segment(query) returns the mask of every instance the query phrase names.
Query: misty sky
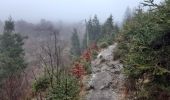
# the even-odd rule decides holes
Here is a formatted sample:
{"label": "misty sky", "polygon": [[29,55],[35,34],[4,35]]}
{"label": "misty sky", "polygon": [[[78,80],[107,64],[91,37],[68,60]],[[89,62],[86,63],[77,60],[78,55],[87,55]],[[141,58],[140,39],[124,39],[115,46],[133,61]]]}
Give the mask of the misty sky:
{"label": "misty sky", "polygon": [[[131,8],[137,7],[140,2],[144,0],[0,0],[0,20],[4,20],[3,21],[6,19],[11,15],[13,18],[13,19],[18,20],[22,19],[27,21],[36,22],[43,18],[51,21],[57,21],[61,20],[67,22],[69,22],[80,21],[90,17],[96,14],[98,15],[99,19],[104,20],[105,20],[111,13],[116,21],[121,21],[124,15],[124,13],[126,9],[128,6]],[[154,0],[157,2],[158,2],[162,0]]]}

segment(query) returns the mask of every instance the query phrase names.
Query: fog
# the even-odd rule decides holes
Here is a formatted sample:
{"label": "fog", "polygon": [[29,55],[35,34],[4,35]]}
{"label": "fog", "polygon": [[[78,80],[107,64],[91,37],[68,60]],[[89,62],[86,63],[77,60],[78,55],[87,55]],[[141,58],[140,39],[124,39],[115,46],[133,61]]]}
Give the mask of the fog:
{"label": "fog", "polygon": [[[62,100],[66,99],[71,100],[80,100],[78,99],[89,100],[113,100],[119,97],[126,98],[120,100],[125,100],[130,97],[137,99],[138,93],[140,98],[150,98],[150,95],[156,96],[158,94],[158,99],[163,96],[170,98],[170,93],[166,94],[168,86],[166,79],[170,79],[169,69],[170,59],[167,54],[170,54],[170,50],[169,19],[168,20],[169,10],[168,5],[158,5],[158,8],[162,7],[164,9],[151,9],[156,7],[154,3],[159,3],[164,0],[156,0],[146,3],[147,6],[143,7],[142,2],[147,0],[0,0],[0,100]],[[124,70],[126,75],[124,78],[124,72],[121,71]],[[149,7],[151,11],[147,11]],[[150,91],[146,91],[149,89],[153,89]],[[92,97],[88,97],[89,93]]]}
{"label": "fog", "polygon": [[[68,47],[70,47],[70,38],[72,34],[73,30],[73,27],[77,29],[81,44],[82,42],[84,37],[85,29],[85,19],[93,18],[95,14],[96,15],[98,16],[100,23],[103,23],[110,15],[111,14],[113,15],[114,23],[116,24],[120,24],[123,20],[125,12],[128,7],[133,10],[134,9],[144,0],[0,0],[0,34],[3,33],[4,23],[4,21],[8,19],[10,15],[11,16],[15,23],[15,31],[21,34],[22,35],[27,36],[29,37],[25,43],[26,51],[26,57],[31,59],[32,60],[33,60],[32,56],[35,52],[37,48],[41,43],[43,41],[48,41],[47,36],[50,36],[50,33],[53,33],[53,30],[50,29],[53,28],[60,31],[60,39],[65,41]],[[155,3],[158,3],[162,0],[155,0]]]}
{"label": "fog", "polygon": [[[137,6],[142,0],[0,0],[0,11],[1,13],[0,20],[4,21],[5,20],[10,16],[12,16],[14,20],[18,20],[22,19],[27,21],[30,22],[37,22],[41,19],[46,19],[52,21],[58,21],[71,22],[84,21],[84,19],[91,17],[96,14],[97,14],[100,20],[103,21],[111,14],[112,14],[115,20],[115,21],[120,22],[122,19],[124,15],[124,13],[127,7],[133,8]],[[155,2],[159,2],[162,0],[155,0]]]}

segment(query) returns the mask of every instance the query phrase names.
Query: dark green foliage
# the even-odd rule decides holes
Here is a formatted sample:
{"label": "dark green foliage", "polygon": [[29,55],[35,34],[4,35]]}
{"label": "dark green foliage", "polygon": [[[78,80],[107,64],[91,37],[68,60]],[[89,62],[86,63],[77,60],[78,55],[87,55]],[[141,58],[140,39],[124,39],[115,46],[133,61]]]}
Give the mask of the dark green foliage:
{"label": "dark green foliage", "polygon": [[107,34],[103,35],[103,38],[102,36],[98,42],[98,46],[101,48],[105,48],[108,47],[108,46],[113,44],[114,36],[113,35],[115,34],[110,35]]}
{"label": "dark green foliage", "polygon": [[14,22],[13,22],[11,17],[10,16],[8,21],[5,21],[4,32],[5,33],[9,33],[13,32],[15,27],[14,26]]}
{"label": "dark green foliage", "polygon": [[[50,90],[47,96],[47,100],[78,100],[79,90],[79,84],[77,79],[70,75],[61,75],[59,84],[58,82],[56,82],[54,83],[54,87],[50,89]],[[58,81],[57,79],[56,81]]]}
{"label": "dark green foliage", "polygon": [[93,29],[93,33],[89,33],[91,34],[91,39],[90,40],[92,41],[94,41],[92,40],[97,41],[99,37],[101,34],[101,28],[100,23],[97,17],[97,15],[95,15],[93,21],[92,19],[92,23],[93,27],[92,25]]}
{"label": "dark green foliage", "polygon": [[106,48],[110,45],[106,42],[101,42],[100,44],[99,42],[99,47],[102,48]]}
{"label": "dark green foliage", "polygon": [[81,49],[82,51],[88,48],[88,36],[87,35],[89,34],[85,33],[82,44]]}
{"label": "dark green foliage", "polygon": [[103,42],[105,42],[109,45],[113,44],[113,40],[114,38],[113,34],[111,35],[105,35],[101,38],[100,39],[98,42],[99,44]]}
{"label": "dark green foliage", "polygon": [[37,92],[44,91],[49,87],[50,83],[50,79],[48,77],[42,76],[44,77],[41,77],[33,83],[33,91]]}
{"label": "dark green foliage", "polygon": [[[93,33],[93,26],[92,19],[89,19],[88,23],[87,21],[86,24],[86,34],[88,35],[86,35],[88,39],[87,42],[88,46],[91,42],[92,41],[93,41],[95,37],[95,35]],[[86,37],[85,36],[85,38],[86,38]]]}
{"label": "dark green foliage", "polygon": [[95,43],[97,42],[101,34],[101,26],[98,18],[96,14],[93,19],[90,18],[86,23],[86,34],[84,35],[84,39],[82,45],[82,49],[83,49],[87,48],[90,44]]}
{"label": "dark green foliage", "polygon": [[113,41],[116,35],[119,31],[119,27],[116,23],[115,25],[113,21],[112,15],[110,15],[102,26],[101,36],[100,34],[98,41],[98,45],[103,48],[103,47],[107,47],[109,45],[113,44]]}
{"label": "dark green foliage", "polygon": [[69,74],[63,70],[58,73],[54,73],[55,75],[55,77],[53,79],[53,86],[51,86],[51,81],[49,76],[44,76],[44,75],[36,80],[35,81],[32,86],[35,93],[39,93],[46,92],[46,99],[49,100],[80,100],[78,99],[79,97],[80,88],[79,84],[79,80],[77,79],[73,76]]}
{"label": "dark green foliage", "polygon": [[19,34],[17,34],[13,32],[14,30],[14,23],[11,18],[9,20],[5,22],[4,32],[0,37],[0,72],[1,70],[0,75],[1,75],[0,77],[6,77],[19,72],[25,68],[26,66],[25,62],[24,61],[24,49],[22,47],[24,43],[23,41],[23,37]]}
{"label": "dark green foliage", "polygon": [[107,19],[103,26],[102,27],[102,34],[107,34],[109,35],[113,34],[114,29],[114,25],[112,15],[109,16],[111,17],[107,18]]}
{"label": "dark green foliage", "polygon": [[90,20],[86,23],[86,27],[87,29],[86,30],[88,35],[89,41],[89,43],[95,43],[97,40],[101,32],[100,25],[100,23],[97,17],[97,15],[95,15],[93,19],[88,19]]}
{"label": "dark green foliage", "polygon": [[14,23],[12,20],[12,18],[9,18],[9,20],[5,21],[4,31],[3,34],[0,35],[0,96],[1,94],[0,99],[3,100],[17,100],[22,98],[25,94],[25,92],[24,91],[20,91],[24,88],[25,88],[25,82],[23,82],[24,79],[22,75],[23,75],[23,71],[26,66],[24,59],[24,50],[22,46],[24,45],[23,39],[24,39],[21,35],[14,32]]}
{"label": "dark green foliage", "polygon": [[[168,23],[170,19],[169,13],[170,7],[169,8],[170,2],[170,0],[166,0],[163,4],[159,5],[159,6],[152,3],[146,2],[149,6],[150,5],[156,6],[156,9],[149,11],[145,12],[141,9],[137,9],[137,10],[133,17],[130,21],[125,22],[122,32],[119,37],[121,42],[120,43],[119,48],[121,51],[121,57],[123,62],[125,66],[125,72],[128,76],[130,79],[135,81],[133,85],[136,87],[137,91],[137,96],[139,100],[147,99],[148,100],[155,100],[160,99],[160,97],[164,94],[165,99],[162,97],[163,100],[168,100],[166,97],[170,96],[169,92],[170,80],[170,50],[169,39],[170,41],[169,34],[170,32],[169,23]],[[144,81],[139,81],[139,80],[143,80]]]}
{"label": "dark green foliage", "polygon": [[125,24],[131,21],[132,19],[132,15],[133,17],[131,9],[128,7],[125,12],[124,21],[123,19],[124,22],[123,23]]}
{"label": "dark green foliage", "polygon": [[109,16],[103,25],[101,25],[97,17],[97,15],[95,15],[93,19],[90,18],[86,23],[86,34],[85,34],[82,46],[82,50],[83,49],[87,48],[90,44],[94,43],[103,42],[107,42],[109,45],[112,44],[113,40],[113,38],[115,35],[115,34],[119,32],[119,27],[118,25],[113,23],[113,20],[112,15]]}
{"label": "dark green foliage", "polygon": [[72,44],[71,53],[72,55],[78,57],[76,56],[80,56],[81,52],[80,43],[77,31],[75,28],[71,39],[72,40]]}

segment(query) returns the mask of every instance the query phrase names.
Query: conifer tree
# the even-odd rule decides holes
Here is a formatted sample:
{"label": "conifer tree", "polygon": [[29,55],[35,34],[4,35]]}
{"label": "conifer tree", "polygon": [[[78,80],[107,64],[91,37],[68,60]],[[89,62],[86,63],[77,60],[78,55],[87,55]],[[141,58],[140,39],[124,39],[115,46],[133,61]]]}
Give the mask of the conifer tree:
{"label": "conifer tree", "polygon": [[90,18],[86,25],[87,30],[86,28],[88,39],[89,37],[89,42],[91,43],[93,41],[94,37],[93,30],[93,26],[92,19]]}
{"label": "conifer tree", "polygon": [[73,30],[72,39],[71,37],[72,43],[71,54],[74,56],[79,56],[81,53],[80,43],[78,35],[77,29],[75,29]]}
{"label": "conifer tree", "polygon": [[86,49],[88,46],[88,34],[86,33],[85,32],[84,37],[82,43],[81,49],[82,51]]}
{"label": "conifer tree", "polygon": [[100,23],[97,17],[97,15],[95,15],[93,21],[92,19],[93,25],[93,34],[92,32],[93,36],[93,39],[95,42],[98,38],[101,32]]}
{"label": "conifer tree", "polygon": [[[97,17],[97,16],[96,14],[92,20],[91,17],[87,23],[86,21],[86,33],[84,39],[84,44],[86,40],[87,43],[87,40],[91,45],[91,43],[95,43],[98,39],[101,33],[101,28],[100,23]],[[88,40],[87,39],[88,37]]]}
{"label": "conifer tree", "polygon": [[127,22],[131,21],[132,19],[132,12],[130,8],[128,6],[125,12],[124,19],[124,23]]}
{"label": "conifer tree", "polygon": [[4,32],[0,37],[0,75],[1,79],[3,77],[7,77],[11,75],[17,74],[18,73],[24,68],[25,68],[26,65],[24,61],[24,50],[22,46],[23,46],[24,42],[23,43],[23,38],[20,34],[14,33],[14,23],[11,17],[10,16],[9,20],[5,21]]}
{"label": "conifer tree", "polygon": [[114,26],[113,20],[113,16],[111,14],[107,19],[103,26],[102,33],[104,34],[108,34],[109,35],[113,34]]}

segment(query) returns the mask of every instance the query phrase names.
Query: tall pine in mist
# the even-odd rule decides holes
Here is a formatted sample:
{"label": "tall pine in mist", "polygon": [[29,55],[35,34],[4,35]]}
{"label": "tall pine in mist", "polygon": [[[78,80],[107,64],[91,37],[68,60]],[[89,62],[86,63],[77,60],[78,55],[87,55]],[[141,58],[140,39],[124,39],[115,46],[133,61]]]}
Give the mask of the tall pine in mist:
{"label": "tall pine in mist", "polygon": [[86,27],[87,29],[86,30],[89,37],[90,44],[91,43],[95,43],[99,37],[99,36],[101,32],[100,28],[101,30],[100,25],[100,23],[96,14],[93,19],[88,19],[90,20],[86,23]]}
{"label": "tall pine in mist", "polygon": [[5,21],[4,31],[2,35],[0,37],[0,78],[10,77],[10,76],[18,73],[26,67],[26,65],[24,61],[24,50],[22,46],[24,45],[23,38],[20,34],[14,33],[14,23],[12,19],[13,18],[9,18],[9,20]]}
{"label": "tall pine in mist", "polygon": [[84,36],[83,44],[82,45],[82,49],[84,49],[88,47],[88,45],[90,45],[92,43],[96,43],[98,40],[101,34],[101,26],[98,18],[96,14],[93,19],[90,18],[86,23],[86,32]]}
{"label": "tall pine in mist", "polygon": [[92,41],[94,37],[92,33],[93,33],[93,28],[92,19],[91,18],[87,21],[85,21],[86,27],[85,33],[84,36],[82,45],[81,49],[84,50],[87,48],[88,48],[88,47],[91,42],[91,39]]}
{"label": "tall pine in mist", "polygon": [[100,33],[101,33],[101,29],[99,19],[98,21],[97,15],[95,15],[93,21],[92,19],[93,32],[92,34],[93,38],[92,39],[96,42],[99,37]]}
{"label": "tall pine in mist", "polygon": [[78,57],[76,56],[80,56],[81,52],[80,43],[78,35],[77,29],[74,29],[73,32],[71,39],[72,40],[72,44],[71,53],[72,55]]}
{"label": "tall pine in mist", "polygon": [[86,21],[86,31],[87,35],[86,35],[88,39],[88,41],[87,39],[88,44],[95,38],[93,32],[93,25],[91,17],[87,23]]}
{"label": "tall pine in mist", "polygon": [[125,13],[124,18],[123,22],[124,20],[124,23],[131,21],[132,19],[133,14],[130,8],[128,7],[127,6]]}
{"label": "tall pine in mist", "polygon": [[83,41],[82,42],[81,49],[82,51],[86,49],[88,46],[88,39],[89,41],[87,31],[84,35]]}
{"label": "tall pine in mist", "polygon": [[102,28],[102,34],[106,34],[110,35],[113,34],[114,29],[113,16],[111,14],[107,19]]}

